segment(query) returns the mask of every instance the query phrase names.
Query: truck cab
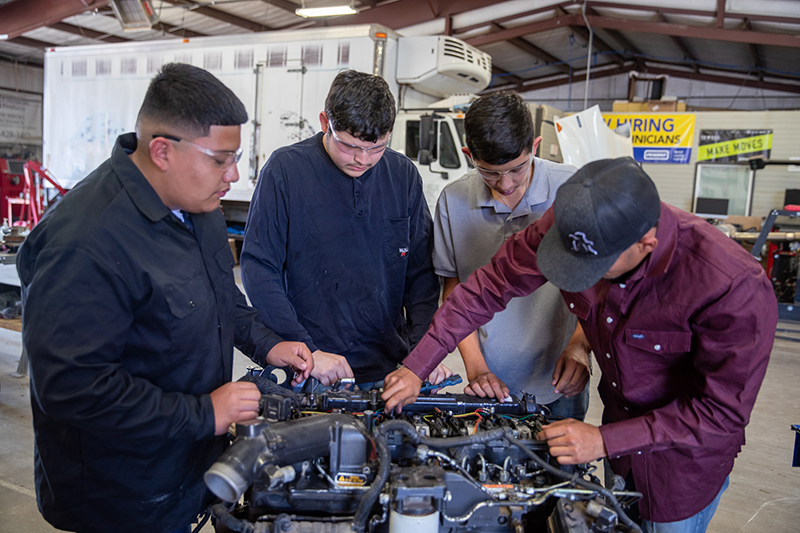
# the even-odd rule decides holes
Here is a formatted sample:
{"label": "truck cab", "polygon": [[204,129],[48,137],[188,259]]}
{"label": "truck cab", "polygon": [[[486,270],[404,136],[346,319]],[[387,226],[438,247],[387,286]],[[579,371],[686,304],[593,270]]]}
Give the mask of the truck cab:
{"label": "truck cab", "polygon": [[422,177],[424,193],[432,215],[434,213],[437,200],[443,188],[449,183],[461,177],[471,169],[471,163],[461,149],[466,146],[464,130],[464,114],[450,109],[411,109],[400,111],[397,116],[391,140],[391,148],[409,157],[417,167]]}

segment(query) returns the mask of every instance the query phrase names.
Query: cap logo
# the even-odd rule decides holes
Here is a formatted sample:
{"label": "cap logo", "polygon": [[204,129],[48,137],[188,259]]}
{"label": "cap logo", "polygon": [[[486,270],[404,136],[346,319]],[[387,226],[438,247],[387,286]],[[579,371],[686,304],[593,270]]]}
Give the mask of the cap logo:
{"label": "cap logo", "polygon": [[594,255],[598,255],[598,252],[593,247],[595,242],[588,240],[584,232],[575,232],[568,235],[572,239],[571,248],[574,252],[585,253],[590,253]]}

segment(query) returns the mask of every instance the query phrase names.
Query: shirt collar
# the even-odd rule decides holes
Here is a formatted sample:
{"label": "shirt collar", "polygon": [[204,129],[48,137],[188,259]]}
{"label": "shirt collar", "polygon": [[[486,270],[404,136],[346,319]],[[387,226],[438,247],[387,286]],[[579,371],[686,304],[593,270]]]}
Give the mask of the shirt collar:
{"label": "shirt collar", "polygon": [[161,200],[155,190],[129,156],[137,148],[137,141],[135,133],[127,133],[118,137],[111,156],[111,165],[136,207],[149,219],[154,222],[170,215],[171,211]]}
{"label": "shirt collar", "polygon": [[[533,159],[534,170],[531,182],[523,198],[515,209],[524,209],[524,214],[531,213],[534,206],[541,204],[547,201],[550,195],[551,190],[549,176],[547,173],[545,165],[539,164],[541,160],[535,157]],[[488,187],[477,171],[474,168],[470,173],[474,184],[479,186],[477,193],[477,207],[491,207],[496,209],[498,213],[509,213],[513,211],[502,203],[495,200],[492,194],[492,190]]]}

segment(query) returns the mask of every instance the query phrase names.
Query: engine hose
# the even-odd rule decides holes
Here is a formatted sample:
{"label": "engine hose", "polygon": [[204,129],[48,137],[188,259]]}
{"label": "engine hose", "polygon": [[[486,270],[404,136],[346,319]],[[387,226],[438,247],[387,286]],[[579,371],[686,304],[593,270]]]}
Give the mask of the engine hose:
{"label": "engine hose", "polygon": [[438,438],[426,437],[420,434],[414,426],[408,422],[401,420],[390,420],[381,424],[379,429],[383,433],[394,431],[402,433],[411,440],[413,444],[417,445],[422,444],[432,448],[446,448],[467,446],[473,444],[480,444],[505,437],[506,433],[503,428],[499,428],[467,436],[442,438]]}
{"label": "engine hose", "polygon": [[367,492],[363,495],[353,521],[352,528],[357,533],[363,533],[371,510],[381,493],[385,484],[388,479],[391,465],[391,456],[382,424],[377,432],[374,432],[374,440],[379,462],[379,468],[375,480]]}
{"label": "engine hose", "polygon": [[220,524],[233,531],[240,533],[268,533],[270,528],[270,522],[263,522],[253,523],[248,521],[235,518],[223,504],[215,504],[211,509],[212,514]]}
{"label": "engine hose", "polygon": [[642,533],[641,529],[636,523],[632,521],[622,509],[613,493],[604,487],[584,479],[577,475],[571,475],[553,466],[527,447],[524,443],[515,437],[507,428],[505,431],[505,439],[516,446],[539,466],[549,473],[553,475],[572,482],[587,489],[599,492],[614,508],[620,520],[637,533]]}

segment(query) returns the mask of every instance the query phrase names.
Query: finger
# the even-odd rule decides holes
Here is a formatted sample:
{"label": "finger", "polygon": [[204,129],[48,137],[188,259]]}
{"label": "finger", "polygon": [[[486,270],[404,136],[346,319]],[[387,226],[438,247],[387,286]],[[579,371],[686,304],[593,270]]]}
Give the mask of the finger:
{"label": "finger", "polygon": [[562,388],[566,387],[572,378],[575,370],[574,366],[565,366],[564,370],[559,379],[555,385],[555,392],[560,393]]}
{"label": "finger", "polygon": [[482,398],[487,396],[482,387],[481,381],[472,381],[469,386],[471,390],[472,395],[477,396]]}
{"label": "finger", "polygon": [[486,380],[481,381],[481,388],[484,393],[484,397],[494,398],[495,396],[490,380],[486,379]]}
{"label": "finger", "polygon": [[564,362],[562,358],[559,358],[556,363],[552,377],[551,385],[555,386],[559,379],[563,371]]}
{"label": "finger", "polygon": [[501,401],[502,401],[508,396],[507,392],[499,381],[492,381],[491,386],[493,393],[493,397]]}

